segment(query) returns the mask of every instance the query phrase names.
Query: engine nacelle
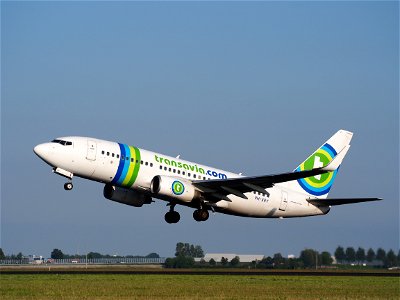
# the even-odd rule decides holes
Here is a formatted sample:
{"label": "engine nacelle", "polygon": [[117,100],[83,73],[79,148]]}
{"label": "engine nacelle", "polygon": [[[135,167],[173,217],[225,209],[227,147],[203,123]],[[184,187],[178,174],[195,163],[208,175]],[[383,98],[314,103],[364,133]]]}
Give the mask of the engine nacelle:
{"label": "engine nacelle", "polygon": [[199,191],[195,189],[191,182],[178,178],[166,176],[159,176],[154,177],[151,183],[151,192],[156,195],[161,195],[170,197],[185,202],[190,202],[194,199],[199,197],[200,195]]}
{"label": "engine nacelle", "polygon": [[112,201],[118,202],[124,204],[136,207],[140,207],[144,204],[150,204],[152,200],[150,196],[141,193],[133,190],[117,187],[112,185],[106,184],[103,193],[104,197]]}

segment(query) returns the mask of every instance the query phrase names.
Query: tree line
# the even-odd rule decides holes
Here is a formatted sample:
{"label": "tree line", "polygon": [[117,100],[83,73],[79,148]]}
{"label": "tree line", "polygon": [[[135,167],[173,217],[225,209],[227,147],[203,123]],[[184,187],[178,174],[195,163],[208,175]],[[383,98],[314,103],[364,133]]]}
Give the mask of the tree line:
{"label": "tree line", "polygon": [[[256,268],[277,268],[290,269],[313,268],[320,266],[331,266],[334,261],[331,254],[327,251],[319,252],[313,249],[303,249],[299,257],[287,258],[283,257],[281,253],[277,253],[272,256],[265,257],[260,261],[255,261],[246,265]],[[366,263],[377,266],[388,267],[398,266],[400,263],[400,249],[396,255],[392,249],[386,252],[383,248],[378,248],[376,251],[370,248],[366,251],[363,247],[358,247],[357,250],[353,247],[346,247],[338,246],[333,254],[338,264],[351,264],[360,265]],[[165,267],[170,268],[189,268],[194,266],[205,267],[213,267],[217,266],[226,267],[232,267],[243,266],[239,257],[235,257],[230,261],[226,258],[222,257],[220,261],[216,261],[212,258],[208,263],[204,259],[204,251],[200,245],[194,245],[187,243],[177,242],[175,252],[175,257],[166,259],[165,263]],[[103,254],[96,252],[90,252],[84,255],[72,255],[64,254],[62,250],[55,248],[51,253],[51,259],[86,258],[90,259],[105,258],[160,258],[158,254],[153,252],[145,256],[133,255],[122,256]],[[20,251],[18,254],[5,255],[1,247],[0,249],[0,260],[8,259],[17,260],[22,260],[24,257]],[[199,262],[195,264],[195,258],[200,258]]]}
{"label": "tree line", "polygon": [[65,259],[78,258],[83,259],[85,258],[90,259],[111,258],[159,258],[160,256],[156,253],[151,253],[145,256],[135,255],[129,255],[125,256],[115,255],[103,254],[96,252],[90,252],[86,254],[82,255],[76,255],[78,254],[72,255],[65,254],[59,249],[54,249],[51,253],[51,258],[54,259]]}
{"label": "tree line", "polygon": [[[379,248],[375,251],[371,248],[366,251],[360,247],[356,250],[352,247],[343,248],[342,246],[338,246],[334,253],[334,258],[332,256],[330,252],[326,251],[319,252],[313,249],[306,249],[302,250],[299,257],[287,258],[283,257],[281,253],[277,253],[272,256],[265,257],[260,261],[255,261],[245,264],[241,263],[238,255],[230,261],[223,256],[219,262],[211,259],[207,262],[203,259],[204,255],[200,245],[195,246],[185,243],[177,243],[174,258],[166,258],[165,267],[170,268],[210,267],[236,267],[240,266],[258,268],[298,269],[302,269],[322,267],[330,267],[334,262],[335,257],[337,264],[363,264],[367,262],[371,265],[386,267],[392,267],[400,265],[400,251],[396,254],[391,248],[387,253],[383,248]],[[201,258],[199,262],[195,263],[195,258]],[[196,249],[199,251],[192,251]]]}
{"label": "tree line", "polygon": [[396,266],[400,263],[400,249],[397,254],[391,249],[387,252],[382,248],[378,248],[375,252],[371,247],[366,252],[364,248],[360,247],[356,250],[352,247],[347,247],[345,250],[342,246],[338,246],[334,253],[336,259],[338,263],[355,263],[359,264],[367,262],[371,263],[374,262],[380,262],[383,266],[387,267],[391,267]]}
{"label": "tree line", "polygon": [[[83,259],[88,258],[88,259],[111,258],[160,258],[159,254],[155,253],[154,252],[144,256],[138,255],[128,255],[124,256],[116,255],[103,254],[96,252],[91,252],[82,255],[76,254],[70,255],[72,254],[65,254],[59,249],[55,248],[51,253],[50,257],[53,259]],[[0,260],[10,259],[13,260],[21,260],[25,257],[24,256],[20,251],[17,255],[12,254],[10,255],[5,255],[1,247],[0,250]]]}
{"label": "tree line", "polygon": [[176,245],[175,254],[175,258],[167,258],[165,262],[165,268],[192,268],[195,264],[195,258],[200,258],[204,257],[204,253],[200,245],[194,245],[187,243],[178,242]]}

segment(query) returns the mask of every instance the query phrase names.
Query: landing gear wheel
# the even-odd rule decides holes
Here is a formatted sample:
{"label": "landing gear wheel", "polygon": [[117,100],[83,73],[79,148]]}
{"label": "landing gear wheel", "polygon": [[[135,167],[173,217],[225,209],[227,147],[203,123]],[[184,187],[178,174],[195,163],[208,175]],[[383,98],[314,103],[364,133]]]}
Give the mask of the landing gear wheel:
{"label": "landing gear wheel", "polygon": [[209,214],[208,210],[202,209],[198,209],[193,212],[193,216],[194,220],[199,221],[197,222],[205,221],[209,218]]}
{"label": "landing gear wheel", "polygon": [[178,212],[174,211],[170,211],[165,214],[165,221],[170,224],[174,223],[178,223],[180,219],[180,214]]}
{"label": "landing gear wheel", "polygon": [[194,220],[195,220],[199,222],[201,221],[199,215],[199,210],[195,210],[193,213],[193,216]]}
{"label": "landing gear wheel", "polygon": [[73,188],[73,184],[70,182],[64,184],[64,189],[67,190],[72,190]]}

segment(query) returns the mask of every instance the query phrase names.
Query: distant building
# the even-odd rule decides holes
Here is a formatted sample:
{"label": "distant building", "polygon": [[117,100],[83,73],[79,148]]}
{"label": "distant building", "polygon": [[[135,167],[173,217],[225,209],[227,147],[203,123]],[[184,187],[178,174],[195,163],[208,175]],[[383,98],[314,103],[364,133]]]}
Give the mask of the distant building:
{"label": "distant building", "polygon": [[29,255],[28,258],[30,264],[43,264],[45,261],[43,257],[44,256]]}
{"label": "distant building", "polygon": [[200,262],[201,259],[205,259],[203,260],[208,263],[211,259],[215,259],[213,260],[218,263],[221,262],[222,257],[226,258],[229,262],[230,261],[237,256],[238,256],[241,263],[250,263],[253,261],[261,261],[264,257],[264,255],[256,255],[242,254],[222,253],[206,253],[204,257],[205,258],[195,258],[195,262]]}

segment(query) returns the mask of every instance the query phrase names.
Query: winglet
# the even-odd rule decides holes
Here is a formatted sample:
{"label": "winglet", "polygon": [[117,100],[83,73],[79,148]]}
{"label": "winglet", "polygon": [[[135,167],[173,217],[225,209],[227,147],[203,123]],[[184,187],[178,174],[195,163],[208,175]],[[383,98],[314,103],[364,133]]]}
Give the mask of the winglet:
{"label": "winglet", "polygon": [[342,162],[350,147],[350,145],[346,145],[330,163],[326,166],[322,168],[321,169],[328,172],[334,171],[337,169],[338,169]]}

